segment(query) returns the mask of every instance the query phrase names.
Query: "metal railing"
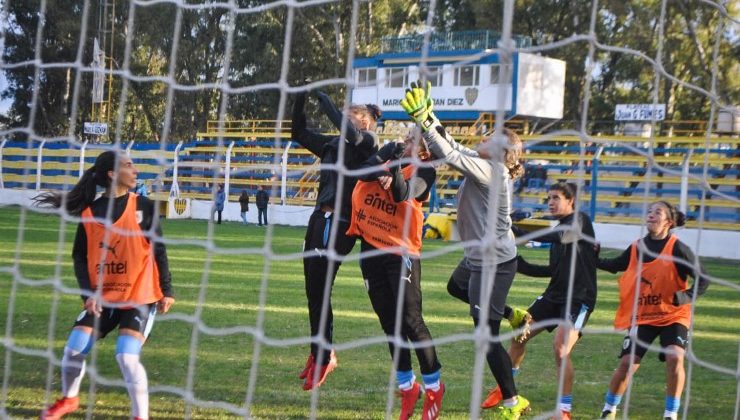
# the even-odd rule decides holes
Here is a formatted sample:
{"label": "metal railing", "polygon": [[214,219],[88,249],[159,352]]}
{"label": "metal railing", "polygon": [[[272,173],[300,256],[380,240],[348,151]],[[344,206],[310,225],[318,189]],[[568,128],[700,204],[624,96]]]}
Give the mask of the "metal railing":
{"label": "metal railing", "polygon": [[[498,32],[487,30],[473,30],[469,31],[462,31],[439,33],[433,33],[430,35],[429,44],[430,51],[445,51],[478,50],[491,49],[496,48],[501,36]],[[424,34],[414,34],[400,37],[386,37],[381,40],[381,53],[387,53],[415,52],[421,50],[424,44]],[[512,37],[516,48],[525,48],[532,46],[532,41],[530,37],[516,35]]]}

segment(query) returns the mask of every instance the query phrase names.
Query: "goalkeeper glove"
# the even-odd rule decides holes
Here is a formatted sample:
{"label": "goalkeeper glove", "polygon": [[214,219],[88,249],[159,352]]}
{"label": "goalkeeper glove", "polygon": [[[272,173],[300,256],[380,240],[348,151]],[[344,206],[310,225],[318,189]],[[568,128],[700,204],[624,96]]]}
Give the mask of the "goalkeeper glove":
{"label": "goalkeeper glove", "polygon": [[431,82],[426,81],[426,88],[422,87],[422,81],[412,82],[410,88],[406,90],[405,97],[401,101],[401,106],[414,121],[421,126],[424,131],[427,131],[436,118],[432,112],[433,102],[430,95],[431,89]]}
{"label": "goalkeeper glove", "polygon": [[379,162],[385,162],[391,160],[395,160],[400,159],[403,155],[405,148],[405,144],[401,142],[393,142],[387,144],[380,149],[376,154]]}

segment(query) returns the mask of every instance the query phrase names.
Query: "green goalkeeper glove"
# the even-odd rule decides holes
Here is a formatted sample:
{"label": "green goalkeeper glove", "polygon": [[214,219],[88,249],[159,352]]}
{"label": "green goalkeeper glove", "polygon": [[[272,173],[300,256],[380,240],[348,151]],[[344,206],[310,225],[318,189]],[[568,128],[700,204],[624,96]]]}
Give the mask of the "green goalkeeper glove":
{"label": "green goalkeeper glove", "polygon": [[433,102],[430,95],[431,89],[431,82],[426,81],[426,88],[422,87],[422,81],[412,82],[409,89],[406,89],[406,93],[404,98],[400,103],[402,107],[413,120],[421,126],[424,131],[428,129],[434,121],[434,117],[432,112]]}

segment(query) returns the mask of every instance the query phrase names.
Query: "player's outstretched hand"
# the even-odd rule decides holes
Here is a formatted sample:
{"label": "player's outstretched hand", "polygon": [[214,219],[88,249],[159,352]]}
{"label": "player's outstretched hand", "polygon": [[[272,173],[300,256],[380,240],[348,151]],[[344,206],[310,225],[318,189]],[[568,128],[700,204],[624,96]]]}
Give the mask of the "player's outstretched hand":
{"label": "player's outstretched hand", "polygon": [[401,100],[400,104],[410,117],[422,127],[426,131],[431,124],[429,116],[432,112],[433,102],[431,98],[431,82],[427,81],[425,86],[421,81],[411,83],[410,88],[406,89],[405,97]]}

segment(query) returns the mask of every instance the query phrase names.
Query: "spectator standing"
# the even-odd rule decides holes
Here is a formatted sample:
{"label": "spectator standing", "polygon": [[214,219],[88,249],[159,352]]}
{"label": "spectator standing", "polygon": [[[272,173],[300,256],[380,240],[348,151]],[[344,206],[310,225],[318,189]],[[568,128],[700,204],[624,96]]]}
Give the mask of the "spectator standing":
{"label": "spectator standing", "polygon": [[215,195],[214,202],[214,213],[217,213],[217,223],[221,225],[222,217],[222,213],[224,209],[226,198],[223,184],[219,184],[218,189]]}
{"label": "spectator standing", "polygon": [[239,197],[239,201],[241,209],[241,217],[243,221],[244,225],[247,225],[247,213],[249,210],[249,195],[246,189],[242,190],[241,194]]}
{"label": "spectator standing", "polygon": [[255,200],[258,210],[258,225],[260,226],[267,225],[267,209],[269,201],[268,195],[263,186],[260,185],[256,194]]}

